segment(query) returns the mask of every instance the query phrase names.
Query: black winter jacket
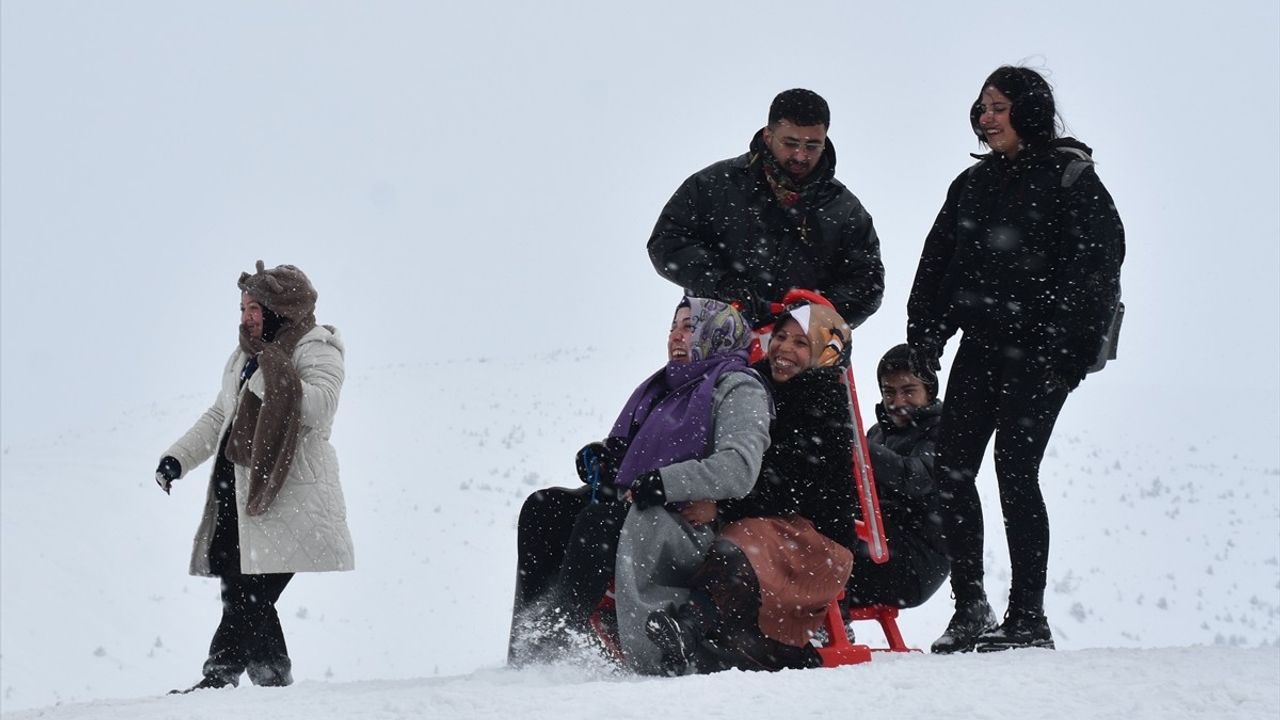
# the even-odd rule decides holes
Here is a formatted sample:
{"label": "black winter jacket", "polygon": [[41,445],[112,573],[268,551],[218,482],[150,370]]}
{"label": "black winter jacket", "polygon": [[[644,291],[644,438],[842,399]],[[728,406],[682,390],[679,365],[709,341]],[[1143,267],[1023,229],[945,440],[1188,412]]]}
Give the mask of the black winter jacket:
{"label": "black winter jacket", "polygon": [[[725,523],[749,517],[800,515],[810,520],[818,531],[853,552],[855,546],[854,517],[856,506],[851,454],[852,428],[846,392],[838,379],[842,371],[837,368],[818,368],[803,372],[786,382],[771,384],[776,414],[770,428],[771,442],[764,455],[761,474],[751,492],[742,499],[717,502],[718,518]],[[766,378],[771,377],[767,360],[753,366]]]}
{"label": "black winter jacket", "polygon": [[1095,360],[1118,302],[1120,269],[1125,253],[1123,226],[1111,197],[1091,165],[1067,188],[1061,187],[1065,168],[1075,156],[1056,147],[1075,147],[1091,154],[1089,147],[1067,137],[1046,148],[1026,148],[1013,161],[991,152],[952,181],[943,206],[927,238],[908,303],[908,343],[941,348],[956,331],[1027,349],[1064,377],[1078,380]]}
{"label": "black winter jacket", "polygon": [[935,479],[935,455],[942,414],[942,402],[935,400],[928,405],[913,411],[911,424],[900,428],[893,423],[881,402],[875,407],[878,423],[868,431],[868,443],[881,511],[891,552],[895,550],[895,543],[907,535],[913,536],[940,554],[945,554],[938,508],[938,489]]}
{"label": "black winter jacket", "polygon": [[758,299],[776,302],[791,288],[816,290],[829,299],[852,328],[858,326],[880,306],[884,288],[884,273],[877,236],[871,218],[858,199],[834,177],[836,154],[829,139],[820,164],[807,182],[820,184],[807,211],[783,208],[777,201],[762,169],[761,153],[769,152],[758,132],[747,154],[713,164],[685,180],[662,211],[648,243],[649,258],[660,275],[684,287],[692,296],[715,297],[727,280],[736,278],[746,283]]}

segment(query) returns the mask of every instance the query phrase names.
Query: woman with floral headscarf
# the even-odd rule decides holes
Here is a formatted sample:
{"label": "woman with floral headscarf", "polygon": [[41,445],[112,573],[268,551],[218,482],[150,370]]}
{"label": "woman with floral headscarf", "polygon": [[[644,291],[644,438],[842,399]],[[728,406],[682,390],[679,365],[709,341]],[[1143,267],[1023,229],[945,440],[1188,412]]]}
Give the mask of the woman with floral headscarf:
{"label": "woman with floral headscarf", "polygon": [[[545,660],[571,646],[573,635],[588,635],[588,619],[615,576],[619,631],[623,646],[642,629],[653,592],[671,601],[662,588],[683,588],[715,536],[713,501],[745,496],[755,481],[769,437],[770,402],[761,378],[746,363],[751,330],[734,307],[715,300],[689,297],[678,306],[668,339],[668,363],[637,388],[618,417],[608,438],[579,452],[579,467],[591,491],[554,493],[562,518],[565,506],[578,509],[570,530],[555,530],[556,521],[537,492],[527,500],[519,522],[520,571],[510,657],[514,664]],[[536,579],[529,567],[542,564],[541,593],[532,597],[527,592]],[[550,526],[550,537],[541,542],[535,517]],[[549,576],[545,566],[558,565]]]}
{"label": "woman with floral headscarf", "polygon": [[657,609],[648,616],[647,634],[662,656],[661,671],[673,674],[729,668],[771,670],[820,666],[821,662],[809,639],[822,625],[825,609],[843,590],[853,565],[855,498],[851,449],[853,431],[847,392],[840,381],[849,348],[850,328],[834,310],[820,305],[802,305],[781,316],[767,344],[767,357],[755,366],[771,380],[776,412],[760,478],[746,498],[718,504],[721,532],[693,579],[687,603]]}

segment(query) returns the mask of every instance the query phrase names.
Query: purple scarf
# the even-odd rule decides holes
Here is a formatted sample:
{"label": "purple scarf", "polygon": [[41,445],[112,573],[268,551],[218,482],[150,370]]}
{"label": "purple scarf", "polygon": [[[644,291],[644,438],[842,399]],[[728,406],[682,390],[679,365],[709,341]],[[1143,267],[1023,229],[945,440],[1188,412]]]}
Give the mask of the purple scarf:
{"label": "purple scarf", "polygon": [[639,386],[625,405],[609,435],[625,441],[627,449],[618,470],[616,485],[628,489],[639,475],[682,461],[705,457],[710,449],[710,436],[714,424],[713,403],[716,384],[725,373],[750,371],[746,363],[751,334],[749,328],[735,309],[723,302],[699,298],[689,298],[693,330],[690,352],[692,361],[686,363],[670,362]]}

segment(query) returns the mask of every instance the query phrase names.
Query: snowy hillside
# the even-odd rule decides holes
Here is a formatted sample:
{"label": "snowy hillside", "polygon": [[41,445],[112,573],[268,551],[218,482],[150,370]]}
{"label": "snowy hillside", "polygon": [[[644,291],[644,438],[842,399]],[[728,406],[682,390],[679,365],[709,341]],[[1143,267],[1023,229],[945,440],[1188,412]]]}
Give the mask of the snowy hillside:
{"label": "snowy hillside", "polygon": [[[414,707],[436,707],[443,717],[486,717],[527,702],[550,712],[565,696],[641,697],[668,688],[696,687],[725,698],[813,691],[817,708],[845,693],[883,683],[879,703],[934,686],[939,676],[957,672],[955,693],[978,705],[992,681],[1027,674],[1056,691],[1018,691],[1011,701],[1043,700],[1074,687],[1075,702],[1102,702],[1140,679],[1109,689],[1110,676],[1151,673],[1144,703],[1172,703],[1174,687],[1155,677],[1194,678],[1204,671],[1242,704],[1280,696],[1280,499],[1274,437],[1228,443],[1182,430],[1173,408],[1150,407],[1151,418],[1139,435],[1097,426],[1082,428],[1071,409],[1101,402],[1088,383],[1069,402],[1046,461],[1044,482],[1054,531],[1047,608],[1062,653],[1034,659],[878,657],[873,667],[787,676],[684,680],[666,687],[617,678],[583,686],[579,671],[514,673],[502,670],[512,585],[515,520],[522,498],[536,487],[570,480],[575,448],[604,432],[634,383],[661,360],[660,346],[368,366],[352,363],[335,431],[357,550],[355,573],[299,575],[279,603],[299,685],[287,691],[291,706],[346,708],[385,701],[388,717],[412,717]],[[186,576],[186,562],[209,471],[204,465],[165,497],[150,478],[157,456],[210,402],[219,368],[208,362],[208,396],[192,395],[135,407],[104,428],[69,427],[57,436],[3,446],[0,493],[0,663],[4,711],[88,700],[154,696],[195,681],[218,613],[216,581]],[[949,618],[949,598],[938,595],[923,608],[904,612],[901,625],[910,645],[927,646]],[[267,694],[246,688],[205,700],[168,700],[212,718]],[[54,717],[141,717],[173,707],[143,703],[65,709]],[[999,532],[989,538],[989,592],[1003,599],[1009,572]],[[993,479],[985,473],[980,480],[990,528],[999,528]],[[1098,648],[1186,648],[1164,652],[1077,651]],[[1253,691],[1229,678],[1247,671]],[[932,695],[916,708],[947,707]],[[878,641],[878,631],[861,629],[863,640]]]}

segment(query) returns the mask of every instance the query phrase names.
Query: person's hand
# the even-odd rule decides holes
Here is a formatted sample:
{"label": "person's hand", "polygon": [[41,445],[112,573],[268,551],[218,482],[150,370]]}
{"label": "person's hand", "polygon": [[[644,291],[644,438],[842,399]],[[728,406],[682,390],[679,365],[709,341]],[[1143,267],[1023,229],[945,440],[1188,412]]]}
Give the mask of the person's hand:
{"label": "person's hand", "polygon": [[170,493],[172,481],[177,479],[182,475],[182,471],[179,461],[175,458],[171,456],[164,456],[160,462],[156,471],[155,476],[156,482],[166,494]]}
{"label": "person's hand", "polygon": [[1085,372],[1065,371],[1055,367],[1051,366],[1044,372],[1042,388],[1036,395],[1040,397],[1046,397],[1058,392],[1068,393],[1074,390],[1083,379]]}
{"label": "person's hand", "polygon": [[717,515],[717,507],[715,501],[708,500],[685,502],[679,512],[686,521],[695,526],[706,525],[715,522]]}
{"label": "person's hand", "polygon": [[665,505],[666,501],[665,492],[661,476],[658,471],[650,471],[641,475],[636,479],[628,493],[628,497],[638,509],[643,510],[653,507]]}
{"label": "person's hand", "polygon": [[252,357],[261,353],[267,347],[267,342],[260,337],[252,337],[249,333],[247,326],[242,323],[239,327],[240,344],[242,349]]}
{"label": "person's hand", "polygon": [[738,276],[727,275],[717,284],[716,293],[716,299],[735,305],[750,327],[758,327],[772,321],[773,316],[770,302],[756,294],[745,279]]}
{"label": "person's hand", "polygon": [[940,358],[942,350],[934,345],[913,345],[909,346],[908,361],[912,374],[930,383],[937,383],[937,373],[941,368]]}
{"label": "person's hand", "polygon": [[618,466],[618,454],[609,446],[614,439],[612,438],[603,442],[596,442],[590,443],[579,450],[575,457],[575,464],[579,478],[585,484],[592,484],[592,474],[594,471],[596,484],[608,485],[613,483],[616,479]]}

